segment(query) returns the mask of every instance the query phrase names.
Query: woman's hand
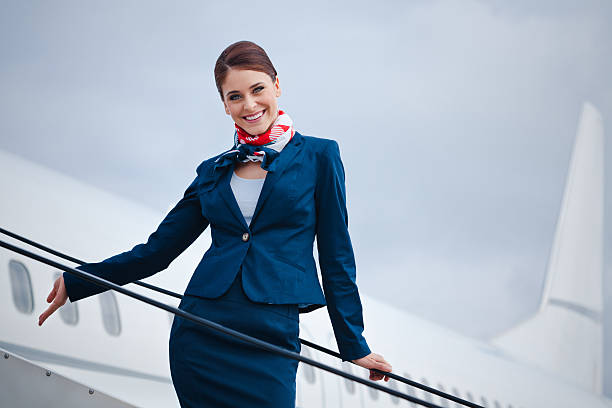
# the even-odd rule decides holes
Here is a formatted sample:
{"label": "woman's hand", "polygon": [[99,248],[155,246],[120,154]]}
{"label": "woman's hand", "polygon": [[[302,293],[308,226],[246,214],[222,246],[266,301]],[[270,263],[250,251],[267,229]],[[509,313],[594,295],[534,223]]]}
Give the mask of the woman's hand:
{"label": "woman's hand", "polygon": [[66,303],[68,298],[64,282],[63,275],[60,275],[54,283],[53,288],[47,298],[47,303],[52,303],[39,317],[39,326],[41,326],[46,319],[59,308]]}
{"label": "woman's hand", "polygon": [[351,360],[351,361],[360,366],[365,368],[370,369],[370,374],[369,379],[375,381],[379,380],[384,378],[384,381],[388,381],[389,377],[385,375],[376,372],[371,369],[376,369],[387,372],[392,372],[392,367],[381,355],[374,353],[370,353],[370,354],[359,359]]}

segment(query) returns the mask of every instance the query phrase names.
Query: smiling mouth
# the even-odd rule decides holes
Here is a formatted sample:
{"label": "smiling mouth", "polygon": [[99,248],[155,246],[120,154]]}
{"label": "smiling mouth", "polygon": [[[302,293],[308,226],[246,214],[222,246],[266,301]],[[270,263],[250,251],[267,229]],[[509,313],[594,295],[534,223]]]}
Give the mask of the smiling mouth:
{"label": "smiling mouth", "polygon": [[245,116],[242,117],[248,122],[251,123],[251,122],[255,122],[261,118],[265,112],[265,109],[253,115]]}

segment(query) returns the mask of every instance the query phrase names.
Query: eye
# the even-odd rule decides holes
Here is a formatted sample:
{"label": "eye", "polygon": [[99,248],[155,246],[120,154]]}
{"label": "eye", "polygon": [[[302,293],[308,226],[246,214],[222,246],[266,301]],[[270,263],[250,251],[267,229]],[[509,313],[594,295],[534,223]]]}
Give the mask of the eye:
{"label": "eye", "polygon": [[253,92],[256,93],[257,93],[264,89],[264,87],[263,86],[259,86],[255,88],[254,88]]}
{"label": "eye", "polygon": [[229,99],[231,100],[235,100],[241,96],[237,94],[233,94],[231,95],[230,95]]}

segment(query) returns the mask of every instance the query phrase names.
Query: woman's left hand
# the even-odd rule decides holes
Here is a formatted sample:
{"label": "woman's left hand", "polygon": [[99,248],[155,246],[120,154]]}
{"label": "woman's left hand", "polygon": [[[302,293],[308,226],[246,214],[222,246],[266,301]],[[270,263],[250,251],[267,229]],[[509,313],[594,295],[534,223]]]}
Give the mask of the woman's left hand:
{"label": "woman's left hand", "polygon": [[369,379],[375,381],[379,380],[384,378],[384,381],[388,381],[389,377],[385,375],[376,372],[371,369],[376,369],[387,372],[392,372],[392,367],[381,355],[374,353],[370,353],[370,354],[361,358],[351,361],[360,366],[365,368],[370,369],[370,374]]}

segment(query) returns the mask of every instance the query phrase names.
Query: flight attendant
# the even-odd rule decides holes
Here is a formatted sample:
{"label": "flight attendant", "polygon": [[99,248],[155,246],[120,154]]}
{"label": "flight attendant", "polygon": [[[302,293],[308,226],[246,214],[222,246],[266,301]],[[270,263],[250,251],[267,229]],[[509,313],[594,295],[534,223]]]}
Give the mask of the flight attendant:
{"label": "flight attendant", "polygon": [[[326,306],[329,314],[341,358],[366,368],[391,372],[392,367],[382,356],[371,351],[363,335],[362,307],[356,283],[355,259],[348,231],[344,173],[337,141],[303,135],[294,129],[291,117],[277,106],[281,91],[276,70],[263,49],[250,41],[239,41],[227,47],[218,58],[214,72],[216,84],[225,111],[234,120],[234,138],[232,148],[201,163],[197,168],[197,175],[181,199],[144,243],[100,262],[83,264],[78,268],[122,285],[144,278],[164,269],[210,225],[212,242],[193,274],[179,308],[297,353],[302,349],[299,340],[299,315]],[[258,348],[235,338],[177,317],[171,328],[169,351],[171,374],[181,407],[295,407],[297,361]],[[103,288],[64,272],[56,281],[46,301],[52,304],[39,318],[39,326],[69,298],[72,302],[102,292]],[[317,241],[322,291],[313,254],[314,237]],[[370,380],[390,379],[370,370]]]}

